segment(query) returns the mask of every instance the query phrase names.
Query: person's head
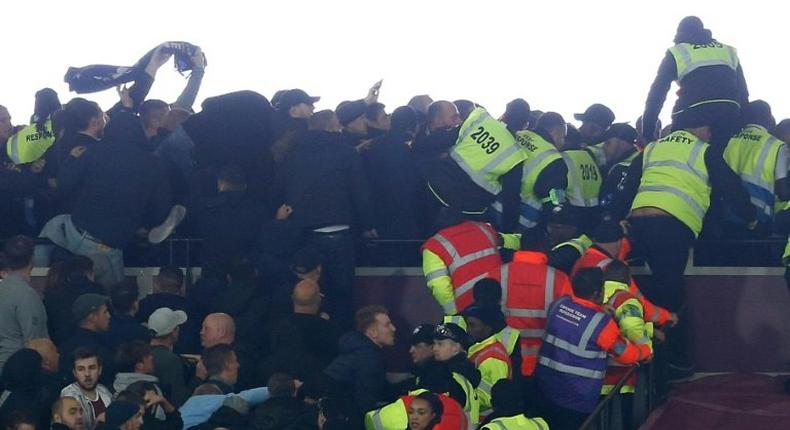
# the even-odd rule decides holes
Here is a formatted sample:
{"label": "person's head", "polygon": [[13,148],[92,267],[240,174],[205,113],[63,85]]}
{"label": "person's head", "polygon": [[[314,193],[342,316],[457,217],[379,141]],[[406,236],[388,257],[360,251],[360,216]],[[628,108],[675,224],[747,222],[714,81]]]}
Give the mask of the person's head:
{"label": "person's head", "polygon": [[139,105],[139,114],[147,137],[151,137],[157,134],[159,129],[164,127],[164,122],[166,117],[170,111],[170,106],[164,101],[156,99],[148,99]]}
{"label": "person's head", "polygon": [[536,132],[551,139],[551,143],[553,143],[556,148],[562,150],[565,146],[565,139],[567,131],[567,126],[565,120],[559,113],[553,112],[546,112],[538,118],[535,128]]}
{"label": "person's head", "polygon": [[318,282],[321,276],[322,268],[322,256],[319,250],[315,247],[311,246],[307,246],[295,252],[293,258],[292,270],[298,279],[309,279]]}
{"label": "person's head", "polygon": [[520,249],[524,251],[539,252],[548,252],[550,246],[548,236],[545,230],[538,226],[538,227],[527,229],[522,232],[520,243]]}
{"label": "person's head", "polygon": [[473,289],[473,300],[475,304],[486,306],[500,306],[502,299],[502,286],[496,279],[490,278],[483,278],[475,283]]}
{"label": "person's head", "polygon": [[617,123],[611,125],[603,134],[604,146],[603,146],[605,157],[608,163],[612,164],[620,161],[635,151],[637,143],[639,139],[639,134],[636,129],[625,123]]}
{"label": "person's head", "polygon": [[42,358],[41,368],[51,373],[57,373],[59,370],[59,364],[60,356],[57,348],[53,342],[48,338],[36,338],[38,339],[33,339],[27,342],[26,347],[36,351]]}
{"label": "person's head", "polygon": [[404,132],[412,136],[415,135],[418,125],[418,121],[419,121],[417,112],[409,106],[402,106],[395,109],[392,114],[390,123],[391,125],[391,130]]}
{"label": "person's head", "polygon": [[296,386],[293,377],[284,373],[275,373],[270,376],[266,385],[268,389],[269,394],[272,398],[283,397],[296,397]]}
{"label": "person's head", "polygon": [[428,392],[423,392],[416,396],[410,404],[408,412],[409,421],[408,430],[432,430],[441,420],[443,412],[443,404],[436,394]]}
{"label": "person's head", "polygon": [[572,279],[572,286],[573,292],[576,297],[596,303],[601,303],[603,295],[603,273],[601,269],[596,267],[580,269]]}
{"label": "person's head", "polygon": [[72,371],[74,377],[79,386],[86,391],[90,391],[94,390],[98,382],[102,372],[102,361],[98,352],[95,348],[87,347],[79,347],[73,352]]}
{"label": "person's head", "polygon": [[427,115],[428,107],[433,103],[433,99],[428,95],[414,95],[409,101],[407,105],[416,111]]}
{"label": "person's head", "polygon": [[143,419],[145,411],[143,405],[139,403],[126,400],[117,400],[110,403],[106,410],[106,415],[105,428],[109,430],[139,430],[143,424]]}
{"label": "person's head", "polygon": [[245,171],[239,165],[227,165],[220,168],[220,169],[217,175],[217,191],[220,192],[239,191],[243,191],[247,189],[247,180]]}
{"label": "person's head", "polygon": [[711,126],[715,120],[709,112],[692,109],[683,111],[673,116],[673,121],[672,128],[675,130],[684,130],[694,135],[701,140],[705,142],[710,142],[712,135]]}
{"label": "person's head", "polygon": [[447,361],[466,350],[471,343],[468,335],[459,325],[452,323],[444,323],[436,326],[433,336],[434,343],[433,346],[434,358],[438,361],[442,362]]}
{"label": "person's head", "polygon": [[376,305],[369,305],[358,310],[355,315],[356,330],[365,335],[380,347],[389,346],[393,346],[395,342],[395,336],[396,328],[390,319],[388,310],[385,307]]}
{"label": "person's head", "polygon": [[195,388],[192,396],[211,395],[219,395],[223,394],[222,390],[214,383],[204,383]]}
{"label": "person's head", "polygon": [[310,96],[304,91],[300,89],[293,89],[280,92],[276,98],[275,110],[286,113],[292,118],[309,118],[313,113],[315,108],[314,104],[320,100],[320,97],[314,97]]}
{"label": "person's head", "polygon": [[205,349],[219,344],[234,344],[236,327],[233,318],[224,313],[213,313],[206,316],[203,322],[202,327],[200,332],[201,344]]}
{"label": "person's head", "polygon": [[604,281],[612,281],[624,284],[629,284],[631,279],[631,273],[629,267],[623,262],[619,260],[612,260],[607,266],[604,272]]}
{"label": "person's head", "polygon": [[505,318],[499,305],[479,305],[475,303],[464,310],[462,314],[467,324],[467,331],[471,341],[476,343],[484,340],[501,330],[505,327]]}
{"label": "person's head", "polygon": [[257,270],[248,257],[237,256],[230,259],[227,266],[227,281],[229,284],[244,285],[248,285],[255,282],[257,275]]}
{"label": "person's head", "polygon": [[600,222],[593,232],[593,239],[596,245],[597,246],[603,249],[611,256],[617,258],[622,248],[622,240],[624,236],[624,230],[622,225],[618,222],[614,220],[605,220]]}
{"label": "person's head", "polygon": [[615,118],[614,112],[605,105],[596,103],[591,105],[582,113],[574,114],[574,118],[582,123],[579,130],[585,142],[591,144],[601,142],[603,134],[613,122]]}
{"label": "person's head", "polygon": [[7,419],[7,423],[6,430],[37,430],[37,419],[31,412],[27,411],[17,410],[18,411],[13,411]]}
{"label": "person's head", "polygon": [[679,22],[673,42],[676,43],[708,43],[712,37],[711,32],[705,28],[701,19],[695,16],[686,16]]}
{"label": "person's head", "polygon": [[37,123],[41,122],[50,117],[55,112],[62,108],[57,92],[50,88],[43,88],[35,93],[34,111],[32,121]]}
{"label": "person's head", "polygon": [[521,388],[516,381],[508,379],[501,379],[491,388],[491,397],[492,407],[498,416],[512,416],[521,414],[523,405]]}
{"label": "person's head", "polygon": [[367,128],[368,124],[366,116],[367,106],[364,100],[357,100],[355,101],[345,101],[339,104],[335,111],[338,118],[343,128],[344,132],[356,136],[366,136],[368,132]]}
{"label": "person's head", "polygon": [[201,359],[207,371],[209,378],[219,379],[228,384],[233,386],[237,381],[238,377],[239,365],[235,351],[229,344],[218,344],[213,346],[206,348],[201,355]]}
{"label": "person's head", "polygon": [[776,121],[772,113],[770,105],[763,100],[755,100],[750,102],[743,110],[743,122],[746,124],[754,124],[762,126],[769,130],[773,130],[776,126]]}
{"label": "person's head", "polygon": [[187,313],[181,310],[174,310],[165,307],[156,309],[148,318],[147,325],[152,334],[154,343],[172,347],[178,340],[181,325],[188,321]]}
{"label": "person's head", "polygon": [[782,119],[777,125],[774,129],[772,134],[787,144],[790,144],[790,119]]}
{"label": "person's head", "polygon": [[454,100],[453,102],[456,106],[459,113],[459,118],[461,123],[467,119],[471,113],[477,106],[474,102],[464,99]]}
{"label": "person's head", "polygon": [[15,273],[27,278],[29,278],[33,268],[33,256],[35,244],[33,240],[27,236],[17,235],[6,241],[2,254],[3,266],[3,270],[9,273]]}
{"label": "person's head", "polygon": [[310,279],[302,279],[294,287],[292,294],[292,300],[294,308],[294,313],[303,314],[318,315],[322,302],[323,295],[322,295],[319,284],[315,281]]}
{"label": "person's head", "polygon": [[106,296],[90,293],[78,297],[73,304],[72,309],[73,315],[80,327],[96,332],[104,332],[108,331],[111,317],[109,311],[109,307],[110,299]]}
{"label": "person's head", "polygon": [[41,386],[42,364],[42,357],[37,351],[27,348],[22,348],[11,354],[4,366],[0,375],[0,382],[5,390],[12,392],[19,390],[34,389]]}
{"label": "person's head", "polygon": [[510,131],[514,132],[527,129],[529,125],[530,113],[530,105],[523,99],[519,98],[513,100],[506,105],[506,109],[501,119],[507,126]]}
{"label": "person's head", "polygon": [[427,111],[427,121],[429,130],[434,131],[451,129],[459,125],[461,121],[459,113],[456,105],[448,101],[440,100],[430,104]]}
{"label": "person's head", "polygon": [[390,116],[386,113],[384,104],[376,102],[367,106],[365,115],[368,128],[371,128],[381,130],[389,130],[391,125]]}
{"label": "person's head", "polygon": [[324,131],[334,133],[338,133],[342,131],[342,126],[336,113],[331,110],[322,110],[317,112],[311,116],[308,122],[308,129],[311,130]]}
{"label": "person's head", "polygon": [[68,284],[79,281],[86,278],[92,281],[95,279],[93,262],[89,257],[78,255],[76,255],[64,261],[62,271],[62,280]]}
{"label": "person's head", "polygon": [[77,97],[68,102],[63,108],[63,125],[66,133],[70,134],[77,133],[83,133],[98,139],[103,137],[106,124],[106,118],[104,113],[97,103],[83,98]]}
{"label": "person's head", "polygon": [[160,293],[181,294],[184,281],[184,273],[179,267],[173,266],[162,266],[159,271],[159,273],[154,282],[154,291]]}
{"label": "person's head", "polygon": [[149,404],[146,400],[152,395],[158,395],[157,387],[155,383],[147,381],[136,381],[129,385],[122,391],[117,394],[115,400],[123,400],[142,405],[146,410],[146,412],[150,412],[157,405]]}
{"label": "person's head", "polygon": [[130,373],[153,374],[154,370],[153,358],[151,354],[150,345],[138,340],[121,344],[118,348],[115,355],[115,362],[116,368],[119,372]]}
{"label": "person's head", "polygon": [[139,307],[139,287],[136,280],[124,280],[112,287],[110,294],[111,304],[115,315],[121,314],[135,315]]}
{"label": "person's head", "polygon": [[423,324],[416,327],[411,334],[409,351],[413,364],[421,364],[433,359],[433,333],[436,326],[432,324]]}
{"label": "person's head", "polygon": [[4,144],[7,140],[12,134],[13,130],[13,126],[11,122],[11,117],[9,112],[5,106],[0,105],[0,141]]}
{"label": "person's head", "polygon": [[52,422],[62,424],[69,428],[69,430],[85,430],[84,412],[79,402],[74,397],[60,397],[53,405],[51,411],[51,416]]}

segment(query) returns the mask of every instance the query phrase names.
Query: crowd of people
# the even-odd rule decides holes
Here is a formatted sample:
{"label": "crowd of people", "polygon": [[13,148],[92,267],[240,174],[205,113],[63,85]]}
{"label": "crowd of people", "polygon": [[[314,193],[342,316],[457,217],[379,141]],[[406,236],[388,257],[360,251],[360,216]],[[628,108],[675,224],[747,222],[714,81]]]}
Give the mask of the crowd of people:
{"label": "crowd of people", "polygon": [[[0,106],[0,197],[0,237],[7,238],[0,261],[0,425],[8,429],[346,429],[577,429],[632,365],[654,359],[653,341],[667,344],[665,380],[681,380],[693,373],[683,275],[690,247],[699,236],[784,237],[790,232],[788,170],[790,119],[777,124],[766,101],[751,101],[735,49],[716,40],[697,17],[683,18],[648,95],[644,114],[634,128],[603,104],[595,104],[573,117],[582,124],[577,129],[557,112],[533,110],[525,99],[513,99],[499,119],[471,100],[444,101],[420,94],[390,113],[379,100],[380,81],[363,98],[341,102],[334,110],[313,111],[318,98],[300,89],[281,90],[270,99],[248,90],[206,98],[197,114],[192,110],[206,69],[206,57],[198,47],[178,41],[160,44],[129,69],[95,66],[69,70],[66,79],[78,93],[117,87],[119,102],[106,112],[87,98],[76,97],[64,104],[49,87],[37,92],[30,125],[13,126],[8,108]],[[394,345],[396,329],[385,306],[352,307],[356,241],[375,239],[426,240],[421,250],[425,283],[446,316],[412,329],[410,376],[396,381],[388,378],[384,349]],[[174,235],[201,238],[201,278],[187,290],[181,268],[161,266],[151,295],[141,298],[138,284],[124,276],[124,249],[155,245]],[[146,98],[159,70],[172,57],[180,71],[192,71],[183,92],[174,103]],[[35,286],[31,277],[37,246],[31,236],[49,240],[46,286]],[[663,128],[657,118],[673,80],[681,86],[670,124]],[[632,250],[650,266],[652,279],[637,286],[627,265]],[[636,381],[633,374],[619,391],[625,423],[629,424]]]}

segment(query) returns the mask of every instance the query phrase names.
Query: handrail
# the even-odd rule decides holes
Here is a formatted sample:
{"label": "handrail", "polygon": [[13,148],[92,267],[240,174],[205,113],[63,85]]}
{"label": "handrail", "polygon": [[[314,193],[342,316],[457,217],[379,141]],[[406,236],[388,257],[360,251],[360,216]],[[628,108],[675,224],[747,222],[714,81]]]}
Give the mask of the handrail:
{"label": "handrail", "polygon": [[620,390],[637,369],[640,365],[635,365],[630,367],[628,371],[624,375],[617,383],[611,391],[607,394],[603,400],[601,400],[593,411],[578,430],[586,430],[597,420],[599,416],[620,392]]}

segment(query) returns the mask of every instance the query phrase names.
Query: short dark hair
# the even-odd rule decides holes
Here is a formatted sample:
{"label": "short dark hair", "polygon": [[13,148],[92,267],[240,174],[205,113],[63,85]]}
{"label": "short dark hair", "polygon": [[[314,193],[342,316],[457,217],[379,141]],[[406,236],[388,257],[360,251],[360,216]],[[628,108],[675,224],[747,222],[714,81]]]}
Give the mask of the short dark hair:
{"label": "short dark hair", "polygon": [[393,130],[411,132],[415,131],[418,125],[418,114],[414,109],[408,106],[401,106],[394,110],[391,116],[391,129]]}
{"label": "short dark hair", "polygon": [[274,373],[269,378],[267,382],[267,387],[271,397],[292,397],[296,390],[294,380],[290,375],[283,373]]}
{"label": "short dark hair", "polygon": [[[773,134],[781,138],[787,138],[784,135],[790,134],[790,119],[782,119],[776,126],[773,131]],[[790,142],[786,142],[784,143],[790,144]]]}
{"label": "short dark hair", "polygon": [[83,346],[75,349],[72,355],[72,369],[74,369],[78,360],[88,359],[94,357],[97,359],[97,363],[100,367],[104,364],[101,356],[96,348],[87,346]]}
{"label": "short dark hair", "polygon": [[147,116],[151,114],[155,110],[160,109],[164,109],[169,108],[169,104],[162,100],[158,99],[149,99],[142,102],[139,107],[138,111],[142,119],[145,121]]}
{"label": "short dark hair", "polygon": [[540,252],[547,252],[550,246],[549,238],[546,231],[542,227],[538,226],[523,231],[520,240],[520,250]]}
{"label": "short dark hair", "polygon": [[201,359],[206,369],[209,376],[214,376],[222,373],[232,354],[235,352],[233,346],[226,344],[217,344],[204,350],[201,356]]}
{"label": "short dark hair", "polygon": [[502,286],[498,280],[491,278],[483,278],[475,283],[473,289],[473,296],[475,304],[483,306],[500,306],[502,298]]}
{"label": "short dark hair", "polygon": [[112,307],[116,312],[123,313],[127,313],[132,309],[134,304],[139,298],[139,287],[136,280],[125,280],[111,287],[110,298]]}
{"label": "short dark hair", "polygon": [[388,315],[389,311],[384,306],[376,305],[368,305],[358,310],[355,314],[355,325],[357,331],[363,333],[375,323],[377,315],[382,314]]}
{"label": "short dark hair", "polygon": [[88,128],[91,120],[101,114],[102,110],[96,102],[79,97],[75,97],[64,105],[62,117],[64,129],[68,133],[76,133],[84,130]]}
{"label": "short dark hair", "polygon": [[521,98],[517,98],[509,102],[506,106],[506,110],[503,116],[503,122],[512,130],[520,130],[528,124],[530,117],[530,106],[527,101]]}
{"label": "short dark hair", "polygon": [[119,372],[134,372],[135,365],[142,362],[147,356],[151,355],[151,349],[149,345],[142,341],[137,340],[130,342],[124,343],[119,346],[115,356],[115,363]]}
{"label": "short dark hair", "polygon": [[453,103],[445,100],[437,100],[432,103],[428,106],[427,115],[426,113],[428,123],[432,122],[432,121],[442,113],[444,106],[455,106]]}
{"label": "short dark hair", "polygon": [[176,266],[162,266],[157,277],[157,283],[160,289],[169,292],[180,292],[182,286],[184,281],[184,274],[180,268]]}
{"label": "short dark hair", "polygon": [[631,276],[629,267],[623,262],[619,260],[612,260],[607,266],[604,273],[604,277],[606,281],[614,281],[628,284],[630,281],[630,276]]}
{"label": "short dark hair", "polygon": [[[138,392],[141,384],[149,384],[144,381],[138,381],[131,384],[124,390],[118,393],[114,399],[114,401],[124,401],[144,406],[145,404],[144,398],[146,390],[141,393]],[[132,388],[136,385],[136,387]]]}
{"label": "short dark hair", "polygon": [[66,260],[63,264],[63,280],[67,282],[71,280],[72,277],[85,276],[94,271],[94,263],[90,258],[80,255],[76,255],[71,258]]}
{"label": "short dark hair", "polygon": [[549,131],[557,127],[561,126],[565,126],[566,123],[564,119],[559,113],[553,112],[545,112],[539,117],[535,126],[535,129],[539,131]]}
{"label": "short dark hair", "polygon": [[34,427],[36,427],[38,423],[37,419],[33,415],[31,411],[19,410],[14,410],[6,420],[7,425],[6,429],[11,430],[16,430],[20,425],[24,424],[28,424]]}
{"label": "short dark hair", "polygon": [[318,268],[322,263],[322,256],[319,250],[313,246],[307,246],[296,251],[293,256],[293,260],[292,271],[298,274],[306,274],[311,272]]}
{"label": "short dark hair", "polygon": [[25,268],[32,264],[35,243],[31,238],[21,235],[13,237],[6,242],[3,251],[3,267],[8,270],[17,270]]}
{"label": "short dark hair", "polygon": [[378,116],[380,112],[385,112],[385,105],[381,103],[375,102],[368,105],[365,114],[366,118],[371,121],[376,121]]}
{"label": "short dark hair", "polygon": [[597,267],[592,267],[590,268],[584,268],[579,270],[572,280],[572,287],[574,295],[583,299],[588,299],[593,297],[597,292],[601,292],[603,287],[604,279],[602,270]]}

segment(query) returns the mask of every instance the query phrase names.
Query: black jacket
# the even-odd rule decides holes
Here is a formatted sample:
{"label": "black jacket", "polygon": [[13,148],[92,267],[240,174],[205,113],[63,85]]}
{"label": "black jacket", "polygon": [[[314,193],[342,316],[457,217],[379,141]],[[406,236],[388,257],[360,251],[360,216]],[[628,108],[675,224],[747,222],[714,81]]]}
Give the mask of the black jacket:
{"label": "black jacket", "polygon": [[386,366],[384,354],[380,347],[363,334],[355,331],[347,333],[340,338],[339,345],[340,355],[323,371],[336,385],[331,387],[338,395],[349,394],[360,412],[364,412],[374,409],[378,403],[385,400],[385,376]]}
{"label": "black jacket", "polygon": [[60,387],[54,386],[46,381],[43,371],[40,365],[41,361],[36,351],[29,349],[21,349],[11,356],[3,368],[1,381],[4,390],[10,393],[0,407],[0,423],[6,429],[14,412],[19,411],[27,412],[37,419],[41,428],[47,428],[50,421],[50,405],[60,397]]}
{"label": "black jacket", "polygon": [[122,112],[109,122],[104,140],[84,152],[79,158],[69,157],[59,171],[58,184],[62,192],[78,195],[72,216],[75,226],[86,231],[104,244],[114,248],[122,248],[130,242],[140,227],[152,227],[163,222],[172,206],[168,183],[161,164],[156,157],[139,147],[145,139],[139,120],[133,113]]}
{"label": "black jacket", "polygon": [[58,285],[45,291],[44,296],[44,302],[47,314],[48,332],[52,341],[57,345],[59,345],[72,335],[76,329],[76,323],[73,316],[72,307],[75,300],[81,295],[89,293],[100,294],[105,294],[105,292],[99,284],[89,280],[85,275],[78,276],[69,276],[62,285]]}
{"label": "black jacket", "polygon": [[392,131],[375,139],[364,155],[365,165],[370,186],[375,218],[375,226],[381,239],[420,239],[420,232],[417,208],[420,188],[419,177],[409,144],[412,136],[402,131]]}
{"label": "black jacket", "polygon": [[[734,71],[727,66],[711,66],[701,67],[691,72],[679,83],[678,98],[672,112],[677,112],[695,103],[706,100],[726,99],[736,101],[743,107],[748,101],[748,91],[742,69],[739,63],[738,69]],[[643,117],[643,136],[653,136],[656,122],[672,82],[678,79],[677,66],[673,55],[667,51],[659,67],[656,78],[651,86],[645,106],[645,111]],[[696,44],[707,44],[716,41],[707,33],[692,35],[682,42]]]}
{"label": "black jacket", "polygon": [[344,224],[358,227],[366,231],[374,226],[369,193],[361,160],[355,150],[343,144],[341,134],[321,131],[310,131],[305,135],[305,139],[294,147],[287,156],[277,176],[275,187],[276,203],[286,203],[294,209],[289,220],[306,229],[313,229],[331,225]]}
{"label": "black jacket", "polygon": [[294,397],[274,397],[255,407],[253,410],[248,429],[253,430],[311,430],[316,427],[317,417],[317,411],[299,399]]}
{"label": "black jacket", "polygon": [[111,319],[109,330],[106,335],[108,345],[113,349],[117,349],[121,344],[136,341],[140,341],[147,343],[150,341],[151,335],[150,331],[134,318],[128,315],[114,312]]}
{"label": "black jacket", "polygon": [[467,358],[465,352],[461,352],[445,362],[441,362],[435,367],[435,371],[421,376],[419,380],[418,386],[429,390],[433,392],[446,392],[462,406],[466,404],[467,398],[466,392],[463,388],[453,377],[453,373],[457,373],[467,379],[474,388],[477,388],[481,380],[480,372],[474,366]]}

